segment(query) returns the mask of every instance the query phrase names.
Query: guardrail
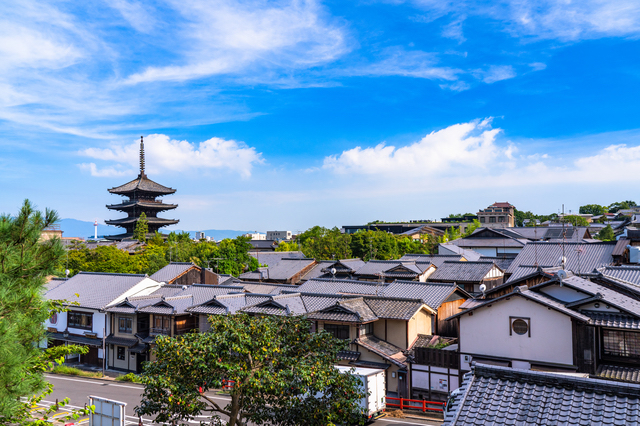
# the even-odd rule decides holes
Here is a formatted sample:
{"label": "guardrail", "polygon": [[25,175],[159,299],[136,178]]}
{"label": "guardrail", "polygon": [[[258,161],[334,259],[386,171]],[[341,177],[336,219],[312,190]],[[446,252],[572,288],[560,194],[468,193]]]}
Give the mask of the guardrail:
{"label": "guardrail", "polygon": [[235,382],[236,381],[223,379],[222,383],[223,387],[222,385],[223,390],[230,390],[234,388]]}
{"label": "guardrail", "polygon": [[[446,406],[446,402],[438,402],[422,400],[416,400],[401,398],[387,397],[386,400],[387,400],[386,405],[388,407],[396,407],[401,410],[405,410],[409,409],[418,410],[424,412],[430,411],[443,412]],[[398,403],[391,403],[392,399],[394,401],[398,401]],[[433,407],[434,405],[440,408]]]}

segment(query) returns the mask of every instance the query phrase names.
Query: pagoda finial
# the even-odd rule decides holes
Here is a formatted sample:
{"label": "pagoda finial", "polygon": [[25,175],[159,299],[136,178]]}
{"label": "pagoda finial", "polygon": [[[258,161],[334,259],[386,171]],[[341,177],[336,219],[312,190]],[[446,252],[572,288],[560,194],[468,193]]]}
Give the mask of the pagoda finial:
{"label": "pagoda finial", "polygon": [[143,176],[145,175],[145,164],[144,147],[143,136],[141,136],[140,149],[140,175]]}

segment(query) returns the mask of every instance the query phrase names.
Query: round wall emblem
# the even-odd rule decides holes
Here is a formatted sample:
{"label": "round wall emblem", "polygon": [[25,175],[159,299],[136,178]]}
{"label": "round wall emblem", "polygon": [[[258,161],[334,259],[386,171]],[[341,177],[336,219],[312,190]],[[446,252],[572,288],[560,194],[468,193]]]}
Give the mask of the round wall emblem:
{"label": "round wall emblem", "polygon": [[49,320],[51,324],[57,324],[57,321],[58,317],[57,312],[53,312]]}

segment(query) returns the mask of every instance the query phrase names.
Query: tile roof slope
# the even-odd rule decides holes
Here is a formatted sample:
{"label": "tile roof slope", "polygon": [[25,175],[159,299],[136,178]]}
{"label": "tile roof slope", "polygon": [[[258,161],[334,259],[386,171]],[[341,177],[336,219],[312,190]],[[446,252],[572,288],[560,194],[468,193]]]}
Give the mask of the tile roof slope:
{"label": "tile roof slope", "polygon": [[485,262],[489,261],[495,263],[498,267],[504,271],[506,271],[514,260],[514,258],[510,257],[511,258],[505,257],[499,257],[481,256],[478,260],[478,261]]}
{"label": "tile roof slope", "polygon": [[272,280],[288,280],[309,266],[316,262],[314,259],[298,259],[284,258],[273,266],[268,268],[268,272],[266,278]]}
{"label": "tile roof slope", "polygon": [[381,294],[389,284],[376,282],[355,280],[345,280],[325,278],[326,279],[318,279],[310,280],[299,286],[297,290],[302,293],[314,293],[337,294],[368,294],[370,295]]}
{"label": "tile roof slope", "polygon": [[298,286],[289,284],[261,283],[255,283],[247,282],[237,281],[232,285],[242,287],[246,291],[251,293],[260,294],[271,294],[275,295],[287,291],[298,291]]}
{"label": "tile roof slope", "polygon": [[[601,267],[611,265],[613,261],[612,254],[615,245],[610,243],[566,243],[564,251],[566,259],[565,268],[570,271],[578,273],[583,272],[590,272]],[[529,273],[536,271],[531,269],[538,265],[542,267],[555,267],[560,266],[563,249],[561,244],[546,242],[530,242],[518,254],[505,273],[513,275],[506,281],[509,282],[515,280],[514,276],[519,277],[523,276],[523,271],[520,271],[521,268],[528,268]]]}
{"label": "tile roof slope", "polygon": [[[563,285],[575,288],[591,295],[592,296],[601,295],[603,300],[614,306],[625,310],[634,315],[640,316],[640,302],[614,290],[609,288],[577,276],[571,276],[561,281]],[[534,290],[540,287],[549,284],[547,283],[542,283],[530,288]],[[579,305],[581,301],[578,300],[568,305]]]}
{"label": "tile roof slope", "polygon": [[468,238],[463,238],[452,241],[451,243],[463,248],[484,247],[516,248],[522,248],[527,244],[528,240],[524,239],[502,238],[478,238],[466,237]]}
{"label": "tile roof slope", "polygon": [[130,192],[135,190],[139,190],[157,193],[166,194],[172,194],[176,192],[176,190],[162,185],[155,182],[149,179],[144,175],[139,175],[135,179],[120,186],[107,189],[111,193],[117,193]]}
{"label": "tile roof slope", "polygon": [[640,266],[630,265],[626,265],[622,266],[606,266],[597,270],[605,276],[610,277],[618,279],[640,286]]}
{"label": "tile roof slope", "polygon": [[[429,262],[438,268],[446,261],[461,261],[464,256],[460,254],[456,255],[436,255],[414,254],[406,254],[399,259],[399,261],[406,261]],[[464,258],[468,260],[472,260],[470,259]]]}
{"label": "tile roof slope", "polygon": [[617,242],[612,253],[613,256],[622,256],[626,250],[627,245],[628,245],[632,242],[628,239],[624,238],[620,238]]}
{"label": "tile roof slope", "polygon": [[356,338],[355,343],[377,354],[383,358],[402,368],[407,366],[405,364],[407,357],[403,354],[402,349],[388,342],[379,339],[371,335],[366,335]]}
{"label": "tile roof slope", "polygon": [[587,312],[586,315],[588,315],[592,320],[593,325],[612,328],[630,329],[635,330],[640,330],[640,319],[625,315],[621,315],[609,313],[593,313]]}
{"label": "tile roof slope", "polygon": [[320,278],[330,277],[330,274],[326,273],[324,269],[329,267],[336,262],[330,261],[320,261],[315,265],[308,271],[302,275],[301,280],[306,282],[313,279]]}
{"label": "tile roof slope", "polygon": [[602,364],[598,366],[596,374],[597,377],[602,379],[622,381],[635,383],[640,384],[640,368],[635,368]]}
{"label": "tile roof slope", "polygon": [[456,283],[443,283],[408,281],[396,280],[385,288],[383,294],[385,296],[401,298],[421,299],[423,303],[436,310],[452,293],[456,291],[457,287]]}
{"label": "tile roof slope", "polygon": [[445,262],[432,274],[428,278],[429,281],[436,281],[440,280],[444,281],[467,282],[478,282],[482,281],[495,265],[493,262],[470,262],[468,261],[454,262]]}
{"label": "tile roof slope", "polygon": [[499,425],[612,425],[617,424],[638,425],[640,417],[640,386],[631,384],[594,379],[580,378],[558,374],[515,369],[503,367],[475,364],[472,368],[472,372],[465,375],[462,385],[452,401],[446,414],[444,426]]}
{"label": "tile roof slope", "polygon": [[405,299],[385,297],[364,297],[364,300],[376,317],[383,319],[395,319],[410,320],[413,316],[423,304],[422,299]]}
{"label": "tile roof slope", "polygon": [[378,275],[383,272],[391,268],[402,264],[401,260],[370,260],[355,272],[355,275]]}
{"label": "tile roof slope", "polygon": [[[242,310],[246,312],[255,313],[259,313],[281,315],[286,315],[290,314],[295,315],[303,315],[307,313],[305,306],[299,293],[295,294],[286,294],[270,297],[270,298],[255,305],[245,307]],[[280,305],[285,309],[274,308],[273,305]]]}
{"label": "tile roof slope", "polygon": [[95,273],[93,272],[80,272],[59,285],[46,292],[45,297],[49,300],[66,300],[70,302],[78,302],[81,307],[96,309],[100,309],[106,306],[143,280],[149,278],[144,274]]}
{"label": "tile roof slope", "polygon": [[290,252],[262,252],[250,251],[249,254],[250,255],[258,260],[261,265],[264,264],[270,267],[274,266],[284,258],[305,258],[304,254],[300,251]]}
{"label": "tile roof slope", "polygon": [[471,249],[466,249],[458,246],[454,244],[444,243],[439,244],[447,250],[454,252],[463,256],[466,260],[471,261],[476,261],[480,259],[481,254]]}
{"label": "tile roof slope", "polygon": [[176,278],[180,276],[196,265],[191,262],[172,262],[167,265],[152,275],[151,274],[151,278],[159,282],[164,282],[168,283]]}

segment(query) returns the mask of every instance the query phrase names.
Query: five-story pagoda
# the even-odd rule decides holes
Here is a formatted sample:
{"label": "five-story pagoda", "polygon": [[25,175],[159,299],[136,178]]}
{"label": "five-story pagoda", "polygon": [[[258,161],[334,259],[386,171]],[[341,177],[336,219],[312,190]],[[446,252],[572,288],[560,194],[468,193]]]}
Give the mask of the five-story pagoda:
{"label": "five-story pagoda", "polygon": [[160,218],[156,216],[160,212],[175,209],[178,204],[165,204],[155,197],[176,193],[176,190],[159,184],[147,178],[145,171],[144,144],[141,136],[140,149],[140,172],[137,178],[123,185],[107,190],[113,194],[119,194],[130,199],[119,204],[106,205],[107,209],[121,211],[127,213],[127,217],[120,219],[104,221],[106,224],[126,228],[126,233],[105,237],[111,240],[120,240],[131,238],[142,213],[146,215],[148,222],[149,237],[153,236],[159,228],[178,223],[179,220]]}

